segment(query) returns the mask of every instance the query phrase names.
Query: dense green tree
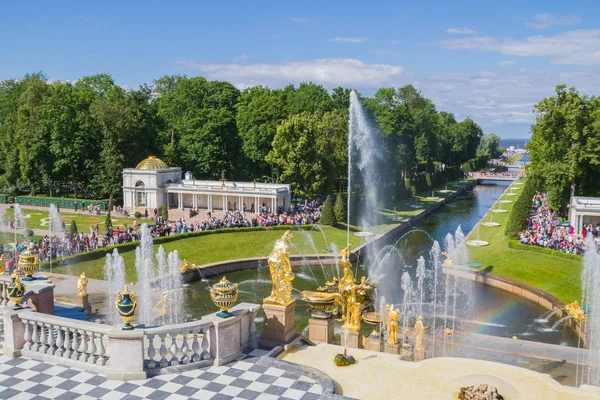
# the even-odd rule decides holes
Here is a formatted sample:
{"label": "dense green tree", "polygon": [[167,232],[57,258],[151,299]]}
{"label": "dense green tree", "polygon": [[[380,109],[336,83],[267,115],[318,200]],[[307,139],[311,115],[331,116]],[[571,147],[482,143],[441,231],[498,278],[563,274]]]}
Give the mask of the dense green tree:
{"label": "dense green tree", "polygon": [[492,158],[497,158],[501,153],[499,152],[500,146],[500,137],[495,134],[492,133],[488,134],[483,134],[477,148],[477,154],[488,154]]}
{"label": "dense green tree", "polygon": [[78,233],[78,228],[76,223],[73,219],[70,225],[70,232],[73,236],[74,235]]}
{"label": "dense green tree", "polygon": [[345,222],[347,219],[347,207],[345,202],[343,199],[342,194],[341,192],[337,194],[334,208],[335,216],[337,221]]}
{"label": "dense green tree", "polygon": [[333,104],[328,92],[323,86],[310,82],[303,82],[296,88],[292,85],[288,85],[283,92],[286,99],[288,115],[293,115],[305,112],[313,113],[314,112],[326,112],[332,110]]}
{"label": "dense green tree", "polygon": [[107,213],[105,220],[105,230],[108,232],[111,228],[112,230],[112,222],[110,208],[109,211]]}
{"label": "dense green tree", "polygon": [[334,203],[331,195],[328,195],[323,205],[321,216],[319,222],[324,225],[335,226],[337,225],[336,215],[334,209]]}
{"label": "dense green tree", "polygon": [[165,222],[169,220],[169,213],[168,208],[166,203],[164,203],[162,208],[161,211],[161,216],[163,220]]}

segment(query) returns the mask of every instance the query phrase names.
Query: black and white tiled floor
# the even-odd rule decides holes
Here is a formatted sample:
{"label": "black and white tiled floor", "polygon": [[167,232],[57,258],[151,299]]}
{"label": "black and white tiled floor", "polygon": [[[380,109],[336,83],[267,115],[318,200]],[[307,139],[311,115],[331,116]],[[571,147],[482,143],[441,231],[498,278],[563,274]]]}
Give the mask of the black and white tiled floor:
{"label": "black and white tiled floor", "polygon": [[21,358],[12,359],[0,353],[0,399],[54,399],[58,400],[77,399],[108,399],[113,400],[154,399],[211,399],[215,400],[236,399],[318,399],[323,388],[312,379],[277,368],[260,365],[254,362],[266,352],[256,349],[244,359],[224,366],[204,368],[178,374],[162,375],[145,380],[124,382],[104,379],[104,377],[74,369]]}

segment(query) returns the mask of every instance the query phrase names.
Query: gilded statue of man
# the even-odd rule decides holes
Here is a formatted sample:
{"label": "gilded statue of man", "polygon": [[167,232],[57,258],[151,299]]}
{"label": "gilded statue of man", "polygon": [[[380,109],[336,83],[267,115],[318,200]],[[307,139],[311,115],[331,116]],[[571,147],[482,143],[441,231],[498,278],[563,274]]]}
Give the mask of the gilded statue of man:
{"label": "gilded statue of man", "polygon": [[282,238],[276,241],[273,250],[268,258],[268,262],[270,270],[272,282],[272,292],[270,296],[264,299],[265,303],[285,305],[291,303],[292,281],[295,276],[291,270],[289,243],[293,237],[291,231],[287,230],[282,237]]}
{"label": "gilded statue of man", "polygon": [[416,332],[416,339],[415,348],[418,350],[423,350],[425,349],[424,342],[424,335],[426,327],[424,325],[422,321],[422,316],[418,316],[418,318],[416,322],[414,327]]}
{"label": "gilded statue of man", "polygon": [[87,288],[88,280],[85,275],[85,272],[82,272],[82,273],[78,279],[77,285],[78,297],[82,297],[87,295]]}
{"label": "gilded statue of man", "polygon": [[398,342],[397,338],[398,328],[398,322],[400,314],[400,309],[394,309],[392,304],[388,306],[389,314],[388,312],[389,322],[389,332],[388,343],[393,344],[397,344]]}

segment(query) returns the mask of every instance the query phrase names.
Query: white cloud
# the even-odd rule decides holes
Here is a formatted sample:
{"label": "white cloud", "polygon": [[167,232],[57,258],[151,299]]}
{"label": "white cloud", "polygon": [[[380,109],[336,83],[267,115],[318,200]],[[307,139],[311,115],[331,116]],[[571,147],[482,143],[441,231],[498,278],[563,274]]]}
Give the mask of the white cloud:
{"label": "white cloud", "polygon": [[310,21],[310,19],[306,17],[290,17],[289,20],[296,23],[305,23]]}
{"label": "white cloud", "polygon": [[478,33],[474,30],[469,28],[460,27],[462,28],[448,28],[446,32],[450,34],[460,34],[467,35],[474,34]]}
{"label": "white cloud", "polygon": [[226,64],[204,63],[192,61],[177,61],[176,64],[198,71],[210,79],[217,79],[226,80],[241,88],[261,84],[276,87],[283,86],[289,83],[299,83],[305,81],[313,81],[329,87],[341,86],[372,89],[388,85],[394,85],[405,69],[400,65],[380,64],[368,64],[356,59],[334,58],[336,59],[322,59],[276,63],[271,64],[261,63],[242,65],[236,63]]}
{"label": "white cloud", "polygon": [[515,62],[511,60],[506,60],[505,61],[501,61],[501,62],[497,64],[500,66],[510,66],[515,65]]}
{"label": "white cloud", "polygon": [[510,38],[499,39],[492,37],[477,37],[445,40],[439,43],[444,49],[464,49],[486,51],[496,51],[506,55],[525,57],[550,57],[552,64],[579,65],[600,65],[600,30],[576,30],[566,32],[553,36],[531,36],[521,40]]}
{"label": "white cloud", "polygon": [[547,13],[535,15],[532,21],[526,21],[527,26],[532,28],[539,29],[546,29],[555,26],[569,25],[576,24],[580,22],[580,18],[575,15],[555,15]]}
{"label": "white cloud", "polygon": [[338,37],[330,38],[329,41],[334,42],[355,43],[360,43],[368,41],[368,37],[362,36],[360,37]]}
{"label": "white cloud", "polygon": [[249,60],[253,57],[245,54],[241,54],[243,55],[235,56],[232,59],[233,63],[244,62]]}

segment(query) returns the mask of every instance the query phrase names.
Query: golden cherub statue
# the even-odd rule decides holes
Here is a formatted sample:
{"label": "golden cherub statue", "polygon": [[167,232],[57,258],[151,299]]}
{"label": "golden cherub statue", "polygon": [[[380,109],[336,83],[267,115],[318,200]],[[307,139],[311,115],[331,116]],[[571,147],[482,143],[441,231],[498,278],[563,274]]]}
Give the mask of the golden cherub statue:
{"label": "golden cherub statue", "polygon": [[416,350],[423,350],[425,349],[424,342],[424,335],[426,327],[424,325],[422,321],[422,316],[418,316],[417,320],[414,327],[416,331],[416,335],[415,346]]}
{"label": "golden cherub statue", "polygon": [[388,314],[389,321],[388,326],[388,344],[397,344],[398,342],[397,336],[398,332],[398,322],[400,314],[400,309],[394,309],[393,304],[388,306],[389,313]]}
{"label": "golden cherub statue", "polygon": [[292,240],[293,236],[290,230],[287,230],[282,237],[276,241],[273,250],[268,258],[268,262],[270,270],[272,282],[272,291],[270,296],[264,299],[264,302],[268,304],[275,304],[286,305],[292,302],[291,298],[292,286],[292,281],[295,276],[291,269],[289,243]]}
{"label": "golden cherub statue", "polygon": [[5,255],[4,252],[1,256],[0,254],[0,275],[3,275],[5,272]]}
{"label": "golden cherub statue", "polygon": [[85,272],[82,272],[82,273],[78,279],[77,284],[78,297],[83,297],[87,295],[87,288],[88,280],[85,275]]}

